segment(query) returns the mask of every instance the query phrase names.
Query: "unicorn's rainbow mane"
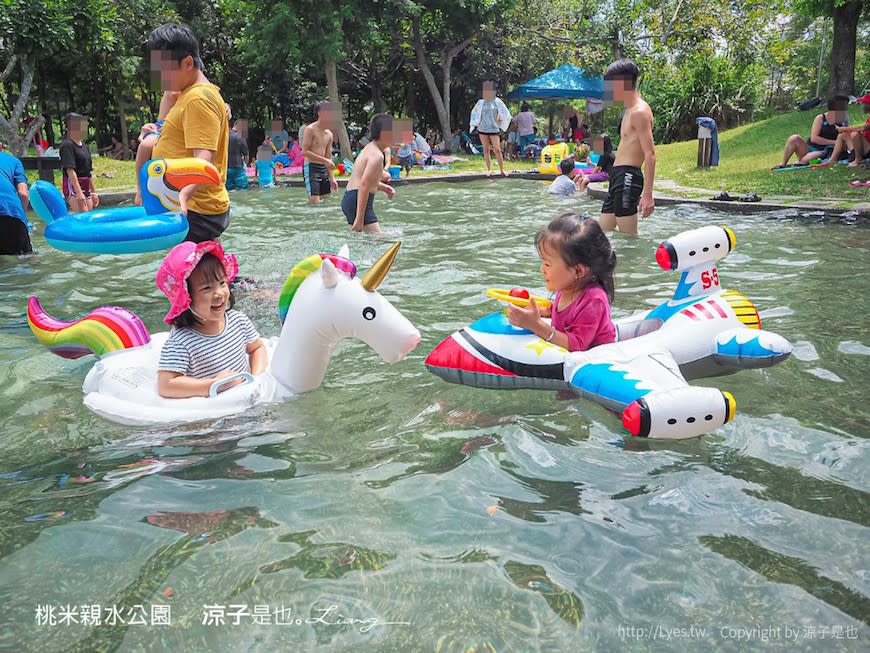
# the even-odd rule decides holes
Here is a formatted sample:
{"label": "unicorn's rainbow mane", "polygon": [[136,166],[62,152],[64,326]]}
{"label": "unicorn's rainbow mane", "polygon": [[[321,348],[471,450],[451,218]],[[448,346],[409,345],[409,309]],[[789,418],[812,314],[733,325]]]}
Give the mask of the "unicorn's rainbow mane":
{"label": "unicorn's rainbow mane", "polygon": [[290,305],[298,289],[308,276],[320,269],[323,260],[328,259],[335,265],[336,269],[345,273],[352,279],[356,276],[356,266],[351,260],[333,254],[321,253],[307,257],[296,264],[291,270],[281,290],[278,302],[279,318],[282,326],[285,320]]}
{"label": "unicorn's rainbow mane", "polygon": [[112,306],[99,307],[83,317],[71,322],[64,322],[49,315],[41,306],[35,296],[31,296],[28,300],[27,310],[28,324],[39,342],[47,347],[55,354],[68,359],[75,359],[91,353],[101,356],[111,352],[143,345],[150,342],[150,334],[141,319],[134,313],[122,307]]}

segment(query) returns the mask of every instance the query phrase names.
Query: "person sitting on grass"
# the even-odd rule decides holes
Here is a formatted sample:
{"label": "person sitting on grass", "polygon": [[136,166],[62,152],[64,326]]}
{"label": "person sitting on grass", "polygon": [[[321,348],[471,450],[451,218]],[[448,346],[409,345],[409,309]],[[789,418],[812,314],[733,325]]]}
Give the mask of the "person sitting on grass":
{"label": "person sitting on grass", "polygon": [[[819,167],[828,167],[831,162],[837,162],[845,152],[852,151],[854,156],[848,167],[854,168],[861,165],[862,159],[870,153],[870,116],[862,126],[848,127],[837,127],[838,135],[829,159]],[[864,113],[870,113],[870,92],[862,97],[856,99],[856,103],[861,103]]]}
{"label": "person sitting on grass", "polygon": [[770,169],[774,170],[789,167],[789,161],[793,155],[798,159],[796,165],[808,165],[814,158],[825,159],[829,157],[833,150],[838,134],[837,127],[848,126],[848,116],[846,112],[848,97],[841,95],[835,95],[828,100],[827,111],[819,115],[813,120],[810,137],[806,140],[798,134],[791,135],[786,142],[781,163]]}
{"label": "person sitting on grass", "polygon": [[420,165],[427,165],[430,161],[432,153],[432,148],[427,140],[418,132],[414,132],[413,146],[415,153],[415,160]]}
{"label": "person sitting on grass", "polygon": [[226,185],[227,190],[246,189],[250,186],[247,177],[246,163],[249,157],[248,143],[241,133],[244,123],[237,119],[230,119],[230,126],[228,148],[228,157]]}
{"label": "person sitting on grass", "polygon": [[560,195],[570,195],[574,193],[576,189],[574,178],[575,170],[575,164],[572,156],[561,160],[559,166],[561,173],[551,184],[548,189],[548,193]]}
{"label": "person sitting on grass", "polygon": [[456,153],[462,151],[462,131],[460,128],[456,128],[451,136],[450,145],[450,152]]}
{"label": "person sitting on grass", "polygon": [[98,149],[97,153],[106,157],[116,159],[125,159],[125,149],[122,142],[120,141],[113,135],[111,138],[111,145]]}

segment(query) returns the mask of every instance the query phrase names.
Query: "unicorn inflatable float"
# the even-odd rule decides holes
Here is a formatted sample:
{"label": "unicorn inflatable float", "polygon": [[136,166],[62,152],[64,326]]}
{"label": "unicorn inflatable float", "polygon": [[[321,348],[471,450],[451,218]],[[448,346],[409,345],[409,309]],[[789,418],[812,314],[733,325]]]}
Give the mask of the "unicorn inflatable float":
{"label": "unicorn inflatable float", "polygon": [[[429,370],[449,382],[488,388],[569,388],[621,415],[623,425],[633,436],[677,439],[693,437],[709,432],[732,420],[736,407],[733,395],[720,389],[688,386],[688,380],[733,373],[739,370],[772,366],[788,357],[793,348],[785,338],[761,329],[761,321],[753,302],[735,290],[722,290],[715,262],[725,257],[735,245],[734,233],[726,227],[709,226],[682,233],[658,246],[655,259],[661,268],[683,272],[672,299],[650,310],[616,321],[617,342],[580,352],[570,352],[546,342],[526,330],[511,326],[503,312],[488,315],[444,339],[424,361]],[[529,299],[510,296],[506,290],[490,289],[490,296],[526,306]],[[539,304],[549,304],[548,300],[535,298]]]}
{"label": "unicorn inflatable float", "polygon": [[240,375],[246,382],[218,393],[219,387],[236,376],[214,383],[208,398],[165,399],[157,393],[157,375],[160,352],[169,332],[150,335],[139,317],[122,307],[101,307],[75,322],[61,322],[46,314],[35,297],[28,299],[28,321],[37,339],[56,354],[72,359],[92,352],[101,357],[89,371],[83,383],[85,405],[98,414],[116,423],[138,425],[187,422],[236,414],[262,402],[279,401],[321,386],[334,347],[342,338],[355,337],[369,345],[387,363],[402,360],[422,339],[417,329],[377,290],[393,263],[400,245],[399,241],[380,257],[360,280],[356,275],[356,265],[350,261],[346,245],[338,254],[318,254],[307,257],[293,267],[279,295],[279,317],[283,325],[279,337],[265,339],[271,362],[266,372],[258,376]]}
{"label": "unicorn inflatable float", "polygon": [[45,238],[50,245],[62,251],[85,253],[120,254],[156,251],[167,249],[183,241],[189,229],[188,219],[180,212],[179,190],[191,184],[222,184],[221,175],[214,165],[202,159],[192,157],[177,159],[153,159],[144,164],[140,172],[143,206],[97,208],[92,211],[70,214],[59,190],[49,182],[37,180],[30,187],[30,200],[35,212],[46,223]]}

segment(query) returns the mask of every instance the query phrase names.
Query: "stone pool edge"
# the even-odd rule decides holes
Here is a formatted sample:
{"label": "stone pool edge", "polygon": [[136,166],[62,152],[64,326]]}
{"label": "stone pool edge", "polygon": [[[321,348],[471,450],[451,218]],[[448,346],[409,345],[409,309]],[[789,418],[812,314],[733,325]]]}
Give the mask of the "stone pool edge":
{"label": "stone pool edge", "polygon": [[[776,198],[772,200],[755,202],[727,201],[718,201],[706,198],[695,198],[679,196],[664,192],[655,192],[654,197],[657,206],[667,206],[681,204],[689,204],[701,206],[717,211],[727,211],[745,214],[766,213],[778,211],[800,210],[815,212],[821,211],[826,215],[837,217],[851,216],[865,220],[870,220],[870,202],[854,202],[842,199],[834,200],[802,200],[798,197]],[[458,173],[443,175],[402,178],[392,182],[395,187],[435,182],[458,183],[488,179],[484,173]],[[135,191],[118,191],[100,193],[101,204],[105,206],[114,206],[132,202]],[[556,177],[551,174],[513,172],[507,178],[493,173],[492,181],[503,179],[522,179],[542,181],[550,181]],[[603,183],[591,183],[586,191],[591,199],[603,199],[608,195]],[[300,178],[276,179],[276,186],[287,187],[304,187],[304,180]],[[716,191],[699,189],[690,189],[694,192],[707,193],[712,197]],[[348,179],[338,179],[339,188],[346,186]],[[255,180],[250,186],[257,185]]]}

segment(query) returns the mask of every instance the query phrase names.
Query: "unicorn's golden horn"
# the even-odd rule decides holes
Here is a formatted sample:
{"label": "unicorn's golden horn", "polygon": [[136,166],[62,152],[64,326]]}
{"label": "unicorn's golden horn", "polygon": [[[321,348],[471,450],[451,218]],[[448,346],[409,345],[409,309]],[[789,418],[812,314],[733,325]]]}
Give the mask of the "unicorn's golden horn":
{"label": "unicorn's golden horn", "polygon": [[379,286],[387,274],[396,256],[401,245],[401,241],[398,241],[378,259],[366,273],[360,283],[367,291],[372,292]]}

